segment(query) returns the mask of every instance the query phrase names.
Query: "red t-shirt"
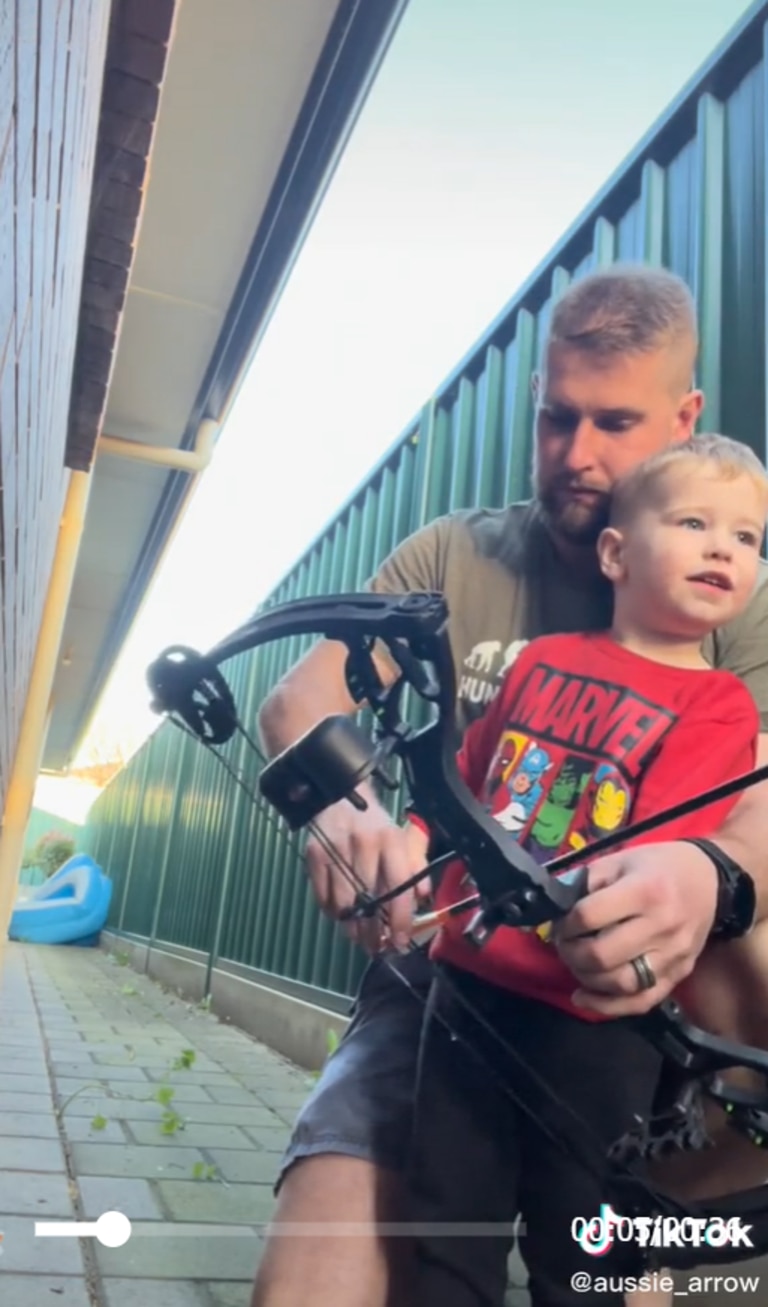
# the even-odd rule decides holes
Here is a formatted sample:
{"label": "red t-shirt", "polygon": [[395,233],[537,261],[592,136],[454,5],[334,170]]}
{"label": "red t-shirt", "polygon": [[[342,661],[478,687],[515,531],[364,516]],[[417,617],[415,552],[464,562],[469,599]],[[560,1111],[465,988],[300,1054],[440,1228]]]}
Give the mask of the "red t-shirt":
{"label": "red t-shirt", "polygon": [[[465,784],[507,831],[542,864],[754,768],[760,719],[750,694],[736,676],[726,671],[681,669],[659,664],[622,648],[603,632],[548,636],[533,641],[521,652],[484,715],[468,728],[457,761]],[[500,986],[545,1001],[590,1021],[603,1018],[573,1007],[569,999],[577,984],[555,949],[533,933],[501,926],[480,949],[465,941],[461,933],[474,913],[474,908],[449,920],[432,942],[431,954]],[[713,834],[737,800],[737,794],[656,829],[632,844]],[[447,867],[435,896],[437,909],[471,896],[477,889],[465,865],[458,859]]]}

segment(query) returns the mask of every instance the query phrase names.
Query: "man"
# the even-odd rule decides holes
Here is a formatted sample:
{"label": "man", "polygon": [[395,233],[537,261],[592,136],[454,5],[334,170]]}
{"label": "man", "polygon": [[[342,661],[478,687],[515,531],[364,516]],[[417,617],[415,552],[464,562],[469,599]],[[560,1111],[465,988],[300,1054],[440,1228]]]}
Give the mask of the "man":
{"label": "man", "polygon": [[[401,545],[379,570],[371,584],[380,591],[442,590],[449,604],[461,727],[480,714],[518,648],[537,635],[603,627],[610,617],[610,588],[598,571],[595,542],[606,521],[611,487],[622,474],[659,449],[691,435],[703,406],[703,394],[691,386],[698,346],[694,305],[685,284],[667,272],[618,266],[575,283],[556,305],[533,389],[535,404],[535,499],[498,512],[467,511],[436,520]],[[327,1233],[271,1240],[256,1280],[253,1307],[299,1307],[311,1275],[313,1307],[378,1307],[407,1301],[413,1247],[405,1238],[349,1237],[343,1223],[396,1222],[407,1209],[406,1167],[423,1007],[382,961],[373,961],[360,987],[354,1020],[301,1115],[284,1164],[276,1221],[332,1223]],[[593,864],[589,894],[560,928],[560,955],[578,979],[581,1005],[609,1016],[647,1011],[690,973],[709,936],[716,910],[718,878],[711,860],[694,845],[658,843],[607,856]],[[344,646],[322,641],[291,671],[263,704],[259,725],[266,748],[274,755],[327,714],[355,710],[343,680]],[[398,885],[421,866],[418,839],[395,826],[369,790],[369,808],[361,814],[345,801],[322,816],[324,833],[377,893]],[[744,678],[768,729],[768,586],[761,584],[746,615],[708,641],[708,660]],[[768,915],[768,804],[764,786],[747,791],[717,835],[717,844],[756,878],[759,916]],[[351,902],[353,892],[315,841],[307,847],[308,867],[319,903],[332,917]],[[414,892],[393,900],[389,919],[395,943],[406,941],[414,906]],[[423,953],[404,955],[397,963],[409,983],[425,997],[431,974]],[[640,993],[633,959],[644,958],[656,983]],[[488,1253],[491,1240],[473,1239],[463,1253],[474,1265]],[[357,939],[372,953],[378,946],[376,926],[355,927]],[[379,673],[390,681],[395,672],[382,658]],[[768,760],[768,748],[763,735],[758,763]],[[471,1141],[466,1141],[467,1168],[472,1169]]]}

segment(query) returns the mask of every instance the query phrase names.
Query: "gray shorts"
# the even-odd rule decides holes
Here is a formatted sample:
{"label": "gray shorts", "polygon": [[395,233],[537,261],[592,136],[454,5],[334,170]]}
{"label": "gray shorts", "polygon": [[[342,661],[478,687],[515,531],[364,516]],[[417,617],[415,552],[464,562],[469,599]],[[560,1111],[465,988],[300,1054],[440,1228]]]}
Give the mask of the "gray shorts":
{"label": "gray shorts", "polygon": [[[275,1190],[289,1167],[303,1157],[332,1153],[361,1158],[402,1174],[406,1180],[405,1219],[416,1231],[418,1298],[429,1307],[503,1307],[518,1214],[523,1216],[519,1245],[528,1272],[531,1307],[582,1307],[584,1296],[572,1287],[572,1269],[594,1271],[594,1261],[572,1242],[571,1218],[597,1214],[604,1196],[599,1182],[547,1139],[498,1089],[494,1076],[487,1073],[499,1056],[491,1039],[486,1066],[461,1053],[424,1004],[439,982],[425,953],[412,952],[395,963],[418,993],[414,994],[380,959],[370,964],[362,980],[349,1027],[298,1117]],[[649,1045],[619,1022],[593,1025],[454,973],[453,978],[490,1022],[581,1112],[594,1129],[606,1127],[608,1143],[621,1134],[636,1112],[645,1110],[658,1074],[658,1058]],[[446,1009],[453,1030],[461,1031],[469,1018],[449,997]],[[622,1293],[601,1294],[601,1307],[624,1307]],[[480,1032],[471,1020],[463,1034],[477,1045]],[[627,1083],[626,1092],[614,1092],[619,1067]]]}
{"label": "gray shorts", "polygon": [[327,1062],[313,1090],[299,1114],[274,1188],[277,1194],[286,1170],[298,1159],[318,1154],[335,1153],[364,1159],[389,1170],[402,1171],[406,1165],[411,1138],[418,1055],[426,1001],[434,971],[424,950],[415,950],[394,960],[394,965],[418,992],[416,996],[391,970],[389,964],[375,958],[367,967],[351,1010],[351,1021],[339,1045]]}

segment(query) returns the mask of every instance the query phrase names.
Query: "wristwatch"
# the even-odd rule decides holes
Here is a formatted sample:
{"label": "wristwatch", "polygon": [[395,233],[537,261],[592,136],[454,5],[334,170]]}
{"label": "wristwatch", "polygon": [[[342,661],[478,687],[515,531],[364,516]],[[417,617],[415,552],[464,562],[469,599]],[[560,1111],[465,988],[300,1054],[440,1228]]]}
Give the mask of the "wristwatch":
{"label": "wristwatch", "polygon": [[715,916],[709,939],[715,941],[725,941],[742,937],[752,929],[756,915],[756,893],[753,879],[741,866],[718,846],[707,839],[692,838],[683,840],[700,848],[711,860],[717,871],[718,889]]}

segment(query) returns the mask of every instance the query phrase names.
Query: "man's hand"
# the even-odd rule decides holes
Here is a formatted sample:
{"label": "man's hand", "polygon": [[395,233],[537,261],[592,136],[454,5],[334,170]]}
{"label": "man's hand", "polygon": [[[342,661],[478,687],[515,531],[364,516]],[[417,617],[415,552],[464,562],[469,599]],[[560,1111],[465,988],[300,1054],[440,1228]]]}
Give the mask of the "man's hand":
{"label": "man's hand", "polygon": [[[716,870],[708,857],[694,845],[683,843],[646,843],[596,860],[589,868],[589,893],[557,924],[552,936],[561,957],[580,983],[572,998],[578,1006],[612,1017],[644,1013],[663,1000],[693,969],[711,931],[716,907],[717,887]],[[641,991],[632,960],[644,954],[658,982],[650,989]]]}
{"label": "man's hand", "polygon": [[[355,872],[368,891],[375,895],[394,889],[426,865],[428,840],[424,833],[411,823],[399,828],[369,790],[360,788],[369,806],[365,812],[358,811],[346,799],[334,805],[315,820],[335,850]],[[404,949],[410,939],[412,919],[417,901],[429,898],[431,889],[428,877],[413,889],[393,899],[384,909],[387,919],[372,918],[345,923],[346,934],[369,952],[377,952],[389,936],[395,948]],[[341,910],[353,904],[356,890],[327,849],[312,835],[306,845],[307,870],[320,906],[327,915],[336,918]]]}

